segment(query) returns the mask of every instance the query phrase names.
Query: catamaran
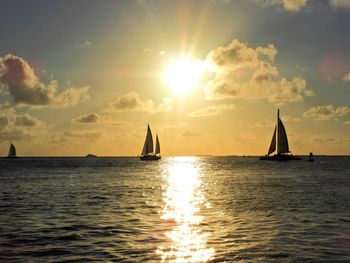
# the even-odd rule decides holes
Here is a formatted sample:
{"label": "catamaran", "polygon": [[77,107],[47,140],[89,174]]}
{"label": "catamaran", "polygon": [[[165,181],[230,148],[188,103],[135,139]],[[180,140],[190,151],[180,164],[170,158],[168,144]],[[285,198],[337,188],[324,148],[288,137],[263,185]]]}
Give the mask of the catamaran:
{"label": "catamaran", "polygon": [[12,140],[10,145],[8,154],[7,158],[12,158],[10,159],[17,158],[18,158],[16,154],[16,149],[14,145],[12,144]]}
{"label": "catamaran", "polygon": [[149,124],[147,127],[147,132],[145,141],[141,154],[140,159],[143,160],[148,160],[150,161],[157,160],[161,159],[160,150],[160,145],[158,135],[156,135],[156,139],[155,152],[153,150],[153,138],[151,130]]}
{"label": "catamaran", "polygon": [[[275,127],[270,146],[267,155],[260,157],[260,160],[286,161],[291,160],[301,160],[301,158],[299,157],[294,156],[288,153],[290,153],[288,141],[286,131],[284,126],[279,116],[279,110],[278,108],[277,115],[277,123]],[[275,152],[277,152],[273,155],[270,155]]]}

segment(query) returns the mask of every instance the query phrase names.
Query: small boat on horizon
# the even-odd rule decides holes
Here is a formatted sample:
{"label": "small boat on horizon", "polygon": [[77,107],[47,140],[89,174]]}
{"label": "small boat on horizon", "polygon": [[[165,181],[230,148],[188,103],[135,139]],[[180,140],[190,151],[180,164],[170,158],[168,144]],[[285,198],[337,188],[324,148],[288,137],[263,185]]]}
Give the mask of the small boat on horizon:
{"label": "small boat on horizon", "polygon": [[12,159],[18,158],[18,156],[16,154],[16,149],[13,143],[12,144],[12,140],[9,148],[9,150],[7,158]]}
{"label": "small boat on horizon", "polygon": [[147,132],[143,148],[140,156],[140,160],[147,161],[152,161],[161,159],[160,150],[160,145],[158,136],[156,133],[156,140],[155,151],[154,153],[153,142],[153,138],[151,130],[149,125],[147,125]]}
{"label": "small boat on horizon", "polygon": [[[301,160],[301,158],[290,154],[289,146],[286,131],[284,126],[279,116],[279,110],[278,108],[277,115],[277,123],[275,127],[271,143],[268,152],[268,154],[259,158],[261,160],[282,161],[297,160]],[[275,152],[277,152],[273,155],[270,155]]]}
{"label": "small boat on horizon", "polygon": [[94,154],[89,153],[84,157],[87,158],[97,158],[98,156]]}

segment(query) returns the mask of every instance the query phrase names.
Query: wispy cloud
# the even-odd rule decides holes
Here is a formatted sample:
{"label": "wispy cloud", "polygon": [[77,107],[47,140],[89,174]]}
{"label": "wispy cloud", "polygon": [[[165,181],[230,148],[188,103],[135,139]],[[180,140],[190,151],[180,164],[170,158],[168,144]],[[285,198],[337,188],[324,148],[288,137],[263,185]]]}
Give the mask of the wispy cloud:
{"label": "wispy cloud", "polygon": [[325,144],[329,143],[334,144],[341,144],[346,142],[347,140],[343,138],[331,137],[316,137],[312,138],[312,141],[316,143]]}
{"label": "wispy cloud", "polygon": [[136,92],[130,92],[113,100],[108,104],[105,110],[108,112],[112,112],[133,111],[141,111],[153,113],[162,112],[169,112],[172,108],[172,100],[169,98],[163,98],[160,104],[156,106],[152,100],[141,100]]}
{"label": "wispy cloud", "polygon": [[339,106],[337,107],[331,104],[327,105],[323,105],[310,108],[309,110],[303,113],[303,117],[308,118],[313,118],[317,120],[327,121],[329,120],[333,120],[343,116],[347,115],[350,111],[349,107],[345,106]]}
{"label": "wispy cloud", "polygon": [[262,127],[267,127],[274,126],[275,124],[275,123],[269,120],[261,120],[257,122],[256,121],[255,126]]}
{"label": "wispy cloud", "polygon": [[198,109],[192,112],[186,115],[193,118],[200,117],[215,116],[223,113],[224,111],[231,110],[235,109],[235,105],[231,104],[224,104],[220,105],[213,105],[203,108]]}
{"label": "wispy cloud", "polygon": [[330,0],[330,2],[329,2],[332,7],[337,8],[343,8],[350,9],[350,0]]}
{"label": "wispy cloud", "polygon": [[90,41],[86,40],[80,45],[84,48],[87,48],[92,46],[94,44]]}

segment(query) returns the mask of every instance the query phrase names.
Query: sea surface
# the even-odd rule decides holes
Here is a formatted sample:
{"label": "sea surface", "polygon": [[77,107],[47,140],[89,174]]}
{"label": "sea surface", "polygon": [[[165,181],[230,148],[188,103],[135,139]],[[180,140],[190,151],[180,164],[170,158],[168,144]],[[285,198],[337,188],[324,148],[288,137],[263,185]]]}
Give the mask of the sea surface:
{"label": "sea surface", "polygon": [[156,162],[143,162],[135,158],[21,158],[16,160],[0,159],[0,262],[350,262],[350,157],[316,157],[315,162],[301,161],[280,162],[260,161],[255,157],[166,157]]}

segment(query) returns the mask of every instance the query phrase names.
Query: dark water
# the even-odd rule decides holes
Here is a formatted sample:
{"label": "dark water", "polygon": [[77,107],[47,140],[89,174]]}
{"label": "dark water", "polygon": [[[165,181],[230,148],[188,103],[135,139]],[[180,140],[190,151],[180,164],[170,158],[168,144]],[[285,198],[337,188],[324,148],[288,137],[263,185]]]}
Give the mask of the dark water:
{"label": "dark water", "polygon": [[0,262],[166,262],[315,262],[350,262],[350,157],[316,158],[315,162],[300,161],[281,163],[260,161],[255,158],[203,157],[181,157],[177,158],[164,158],[158,162],[146,163],[134,158],[100,158],[96,159],[76,158],[27,158],[15,160],[0,159]]}

